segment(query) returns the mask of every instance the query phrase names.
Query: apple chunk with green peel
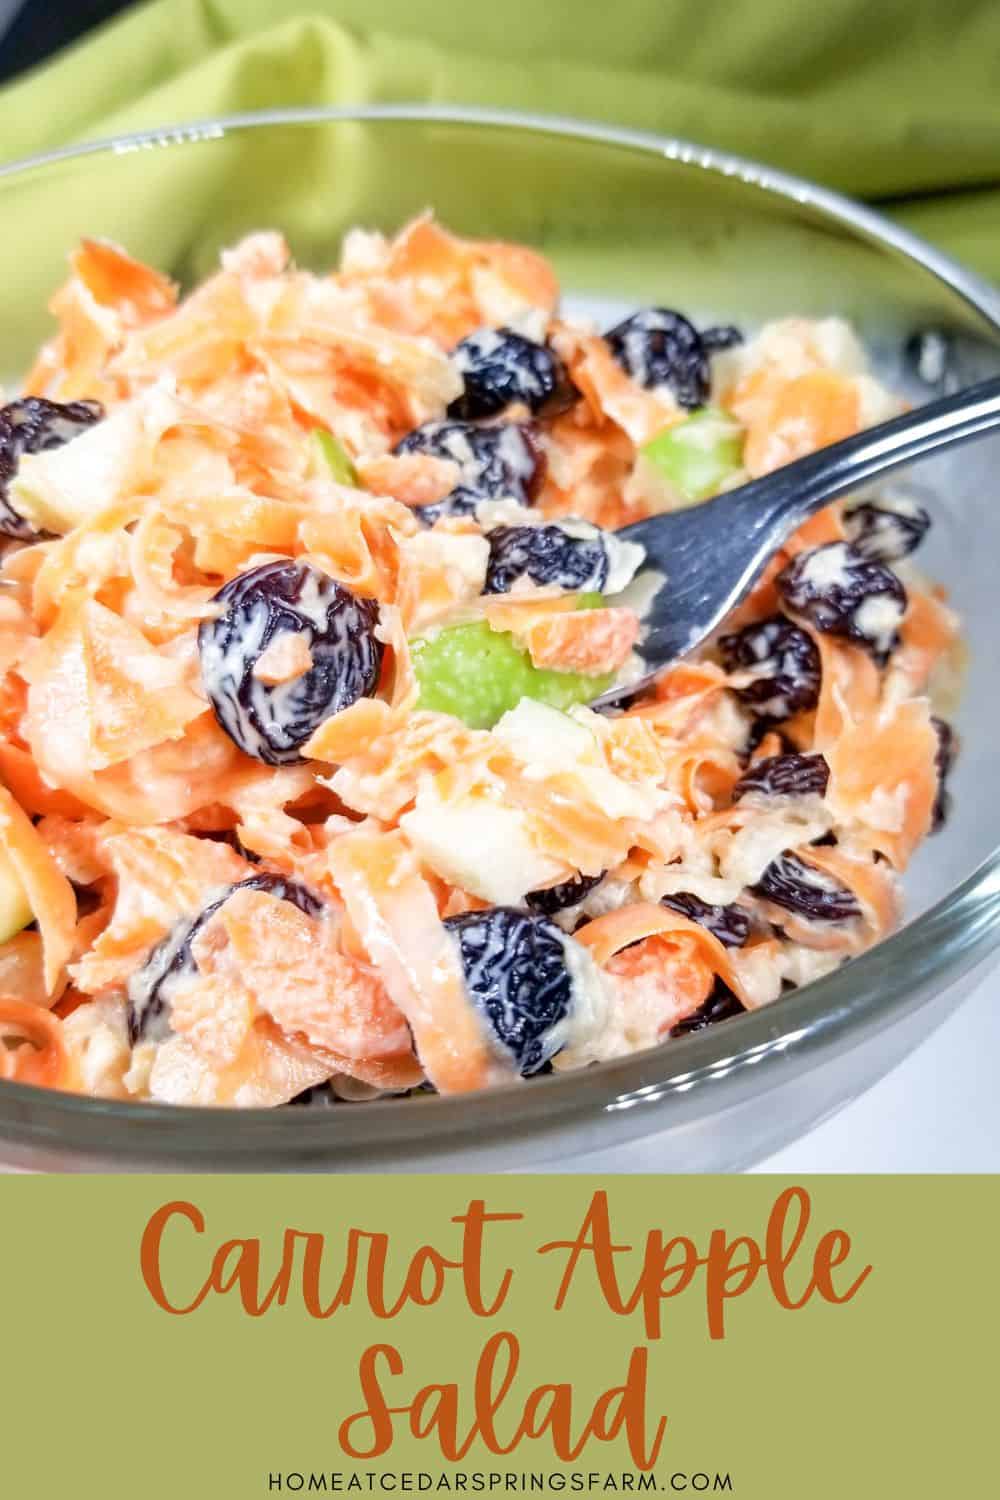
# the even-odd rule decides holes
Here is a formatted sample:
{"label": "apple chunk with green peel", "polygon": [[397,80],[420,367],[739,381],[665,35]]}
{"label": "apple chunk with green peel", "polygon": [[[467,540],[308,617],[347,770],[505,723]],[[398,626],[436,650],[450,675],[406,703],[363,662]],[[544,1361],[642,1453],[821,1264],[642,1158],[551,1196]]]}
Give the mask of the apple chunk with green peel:
{"label": "apple chunk with green peel", "polygon": [[743,428],[725,412],[714,407],[704,407],[678,424],[656,435],[639,450],[638,475],[643,490],[658,501],[656,509],[673,509],[697,503],[710,497],[732,482],[741,473],[744,436]]}
{"label": "apple chunk with green peel", "polygon": [[338,483],[356,489],[360,483],[357,471],[346,449],[336,436],[327,429],[317,428],[313,430],[312,437],[316,454],[321,463],[326,474]]}
{"label": "apple chunk with green peel", "polygon": [[[447,627],[411,641],[412,658],[419,689],[418,708],[451,714],[475,729],[488,729],[525,698],[565,710],[577,704],[587,704],[611,687],[615,674],[590,675],[535,667],[527,649],[509,632],[493,630],[485,620]],[[605,601],[599,592],[584,592],[577,597],[578,609],[599,609]]]}
{"label": "apple chunk with green peel", "polygon": [[0,943],[5,943],[30,923],[34,915],[23,884],[9,856],[4,849],[0,848]]}
{"label": "apple chunk with green peel", "polygon": [[418,708],[454,715],[474,729],[490,729],[502,715],[526,698],[562,709],[592,701],[611,686],[615,674],[593,676],[534,667],[528,652],[509,632],[494,631],[485,621],[444,628],[435,635],[415,639],[411,644],[413,663],[420,691]]}

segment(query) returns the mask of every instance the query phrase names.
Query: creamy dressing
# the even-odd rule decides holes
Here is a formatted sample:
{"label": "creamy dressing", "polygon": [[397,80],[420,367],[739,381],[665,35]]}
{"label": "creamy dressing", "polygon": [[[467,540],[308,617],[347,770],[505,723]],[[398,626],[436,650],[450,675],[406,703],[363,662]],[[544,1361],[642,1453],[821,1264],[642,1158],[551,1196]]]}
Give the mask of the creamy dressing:
{"label": "creamy dressing", "polygon": [[474,293],[485,320],[492,325],[508,327],[537,343],[545,342],[548,318],[546,310],[535,306],[517,292],[500,276],[483,266],[477,266],[472,269],[471,277]]}
{"label": "creamy dressing", "polygon": [[113,997],[103,997],[76,1008],[63,1022],[63,1032],[66,1045],[76,1064],[82,1088],[92,1096],[104,1098],[122,1098],[128,1095],[128,1072],[131,1061],[123,1000]]}
{"label": "creamy dressing", "polygon": [[523,699],[516,707],[504,713],[490,733],[510,750],[526,768],[536,772],[536,779],[559,773],[584,758],[599,755],[599,745],[594,731],[577,713],[569,714],[530,699]]}
{"label": "creamy dressing", "polygon": [[545,1047],[553,1052],[553,1066],[559,1067],[559,1057],[568,1065],[573,1058],[590,1056],[600,1045],[600,1038],[607,1032],[613,1004],[609,979],[596,964],[588,950],[567,934],[563,939],[566,966],[570,975],[572,1001],[566,1014],[547,1034]]}
{"label": "creamy dressing", "polygon": [[85,429],[61,447],[22,456],[8,492],[15,511],[40,529],[63,534],[128,495],[139,493],[152,476],[153,450],[167,429],[183,419],[183,409],[176,398],[175,383],[166,376],[138,397],[123,403],[95,426]]}
{"label": "creamy dressing", "polygon": [[809,552],[802,558],[800,575],[803,582],[818,592],[826,592],[833,588],[848,588],[851,583],[850,552],[846,543],[832,543]]}
{"label": "creamy dressing", "polygon": [[500,499],[486,499],[479,502],[476,508],[476,521],[482,531],[486,534],[499,527],[521,526],[543,524],[544,518],[539,512],[523,505],[512,497],[504,497]]}
{"label": "creamy dressing", "polygon": [[853,614],[854,621],[857,627],[879,652],[887,652],[891,649],[905,612],[903,601],[894,596],[886,594],[869,595]]}
{"label": "creamy dressing", "polygon": [[[501,718],[492,732],[522,763],[526,780],[543,781],[549,777],[572,775],[576,785],[591,803],[613,818],[647,821],[669,801],[669,794],[653,785],[641,786],[625,781],[606,766],[598,734],[600,716],[580,707],[568,714],[524,698],[520,704]],[[587,724],[588,718],[594,722],[594,729]]]}
{"label": "creamy dressing", "polygon": [[412,565],[417,577],[422,573],[436,574],[444,579],[444,590],[434,581],[424,597],[419,595],[408,610],[408,633],[412,637],[418,634],[436,633],[444,622],[455,623],[463,615],[476,618],[472,609],[482,594],[489,558],[489,543],[485,536],[469,533],[450,533],[436,528],[397,540],[401,562]]}
{"label": "creamy dressing", "polygon": [[729,884],[729,900],[735,900],[744,889],[757,883],[770,863],[786,850],[807,844],[829,832],[834,822],[831,810],[820,798],[810,797],[769,812],[762,809],[747,825],[733,834],[719,854],[719,871],[721,878]]}
{"label": "creamy dressing", "polygon": [[[179,984],[188,980],[196,969],[195,958],[188,947],[186,957],[182,957],[192,935],[192,917],[182,915],[175,922],[169,933],[155,946],[129,978],[127,989],[128,1005],[145,1043],[160,1043],[171,1034],[170,1015],[173,994]],[[204,894],[203,909],[225,898],[231,886],[221,885]]]}
{"label": "creamy dressing", "polygon": [[398,820],[418,856],[442,878],[486,902],[498,905],[520,905],[528,892],[567,878],[567,866],[538,848],[531,836],[529,820],[522,810],[480,797],[467,796],[443,802],[429,782],[419,791],[414,808]]}

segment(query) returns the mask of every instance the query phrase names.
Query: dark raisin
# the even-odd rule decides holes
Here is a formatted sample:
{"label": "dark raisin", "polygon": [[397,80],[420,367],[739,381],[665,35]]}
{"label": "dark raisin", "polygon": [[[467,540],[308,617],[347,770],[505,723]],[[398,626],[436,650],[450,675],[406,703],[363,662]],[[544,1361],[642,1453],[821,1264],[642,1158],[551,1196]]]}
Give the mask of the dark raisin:
{"label": "dark raisin", "polygon": [[570,1011],[573,1001],[573,985],[566,961],[565,936],[546,916],[531,915],[511,907],[497,907],[447,918],[444,924],[457,940],[470,999],[482,1015],[499,1043],[510,1054],[523,1077],[534,1074],[560,1047],[555,1030]]}
{"label": "dark raisin", "polygon": [[519,579],[528,578],[540,585],[555,585],[566,590],[601,591],[607,579],[609,568],[608,552],[602,534],[594,527],[592,535],[574,536],[557,524],[533,526],[497,527],[488,534],[490,551],[484,593],[507,593]]}
{"label": "dark raisin", "polygon": [[821,663],[818,649],[807,632],[780,614],[720,638],[719,647],[725,669],[730,672],[754,672],[753,681],[736,690],[738,698],[756,713],[770,720],[779,721],[815,707],[819,699],[821,678]]}
{"label": "dark raisin", "polygon": [[[217,619],[202,623],[198,634],[203,684],[220,725],[244,753],[274,766],[301,761],[300,749],[326,718],[376,690],[384,647],[375,636],[379,610],[374,600],[354,596],[348,589],[308,564],[291,560],[267,563],[229,581],[214,598],[224,608]],[[305,636],[313,663],[304,673],[286,682],[268,684],[253,674],[258,660],[275,639],[288,631]]]}
{"label": "dark raisin", "polygon": [[774,735],[779,741],[782,754],[796,753],[796,745],[780,727],[776,721],[766,718],[753,718],[747,733],[747,742],[742,753],[744,764],[749,764],[755,752],[769,735]]}
{"label": "dark raisin", "polygon": [[263,872],[232,885],[195,916],[181,918],[172,929],[150,952],[141,968],[130,977],[127,988],[127,1020],[129,1036],[133,1045],[141,1039],[160,1041],[169,1033],[170,992],[176,980],[194,973],[196,967],[191,945],[199,932],[235,891],[246,889],[262,891],[293,904],[308,916],[318,917],[323,909],[323,902],[304,886],[274,874]]}
{"label": "dark raisin", "polygon": [[898,628],[907,607],[907,593],[901,581],[884,563],[869,560],[847,542],[833,542],[798,554],[777,577],[776,584],[783,601],[820,631],[847,638],[866,647],[881,665],[899,642]]}
{"label": "dark raisin", "polygon": [[537,343],[508,328],[483,328],[463,339],[452,352],[451,361],[463,379],[464,391],[447,408],[449,417],[470,420],[494,416],[513,403],[526,405],[532,412],[551,411],[569,404],[575,395],[561,361],[547,345]]}
{"label": "dark raisin", "polygon": [[36,540],[41,534],[15,510],[9,499],[8,488],[16,473],[22,455],[38,453],[62,446],[99,421],[104,415],[104,407],[96,401],[59,403],[36,397],[27,397],[0,408],[0,534],[24,541]]}
{"label": "dark raisin", "polygon": [[460,485],[484,499],[493,499],[509,496],[526,503],[535,493],[542,479],[543,459],[529,426],[524,423],[505,423],[489,426],[457,421],[426,423],[401,439],[395,450],[398,454],[417,453],[452,461],[460,468]]}
{"label": "dark raisin", "polygon": [[947,784],[957,753],[957,738],[951,726],[941,718],[934,716],[931,721],[937,735],[938,743],[935,761],[938,779],[937,791],[932,811],[931,832],[936,833],[944,826],[950,813],[952,799]]}
{"label": "dark raisin", "polygon": [[458,515],[474,513],[479,501],[511,497],[521,505],[529,505],[537,493],[544,475],[544,457],[528,425],[521,423],[506,423],[494,426],[478,426],[464,422],[430,422],[405,436],[397,445],[397,454],[420,453],[457,463],[460,472],[459,484],[441,500],[417,508],[418,518],[430,525],[442,515]]}
{"label": "dark raisin", "polygon": [[571,879],[553,886],[528,893],[524,903],[534,912],[548,916],[575,906],[600,885],[604,878],[606,871],[594,876],[587,876],[579,874]]}
{"label": "dark raisin", "polygon": [[440,499],[414,508],[415,517],[424,525],[433,526],[435,522],[443,517],[475,515],[478,506],[485,498],[464,486],[459,486]]}
{"label": "dark raisin", "polygon": [[791,851],[785,851],[768,865],[757,884],[751,888],[754,893],[787,910],[815,921],[844,921],[861,916],[861,908],[853,892],[833,877],[806,863]]}
{"label": "dark raisin", "polygon": [[736,904],[720,905],[708,903],[690,892],[676,892],[661,897],[661,904],[702,925],[727,947],[742,947],[749,937],[751,923],[749,914]]}
{"label": "dark raisin", "polygon": [[698,332],[690,321],[675,311],[662,308],[647,308],[636,313],[603,335],[615,358],[629,376],[646,389],[667,385],[681,406],[691,409],[705,405],[709,397],[710,381],[708,353]]}
{"label": "dark raisin", "polygon": [[719,352],[737,346],[743,342],[743,335],[740,329],[732,325],[720,325],[706,328],[702,330],[700,335],[703,346],[709,353]]}
{"label": "dark raisin", "polygon": [[750,793],[771,797],[801,796],[813,794],[821,797],[825,794],[829,779],[829,768],[823,754],[803,754],[794,752],[764,758],[751,765],[735,785],[732,795],[734,803]]}
{"label": "dark raisin", "polygon": [[719,1022],[734,1018],[745,1013],[744,1008],[738,999],[721,980],[717,980],[712,992],[707,999],[697,1010],[674,1025],[668,1033],[670,1038],[677,1038],[700,1031]]}
{"label": "dark raisin", "polygon": [[862,502],[844,513],[844,525],[849,540],[854,549],[870,561],[892,563],[910,554],[920,545],[931,526],[931,519],[926,509],[908,497],[891,498],[887,496],[876,502]]}

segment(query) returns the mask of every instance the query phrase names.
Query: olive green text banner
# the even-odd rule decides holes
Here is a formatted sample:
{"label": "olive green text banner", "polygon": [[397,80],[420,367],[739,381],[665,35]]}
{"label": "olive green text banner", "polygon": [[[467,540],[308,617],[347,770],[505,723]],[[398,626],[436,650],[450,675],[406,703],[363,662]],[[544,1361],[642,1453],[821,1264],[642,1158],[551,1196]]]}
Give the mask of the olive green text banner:
{"label": "olive green text banner", "polygon": [[4,1285],[3,1362],[4,1495],[245,1499],[282,1494],[724,1493],[755,1500],[986,1495],[990,1490],[1000,1197],[995,1179],[477,1178],[8,1178],[0,1182],[0,1284]]}

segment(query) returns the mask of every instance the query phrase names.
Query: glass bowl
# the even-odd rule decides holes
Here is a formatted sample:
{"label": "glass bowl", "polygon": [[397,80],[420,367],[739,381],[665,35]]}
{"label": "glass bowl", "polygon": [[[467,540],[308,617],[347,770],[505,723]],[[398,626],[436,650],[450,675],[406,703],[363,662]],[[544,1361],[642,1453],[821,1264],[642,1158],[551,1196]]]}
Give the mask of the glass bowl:
{"label": "glass bowl", "polygon": [[[877,367],[917,401],[1000,369],[1000,297],[974,275],[867,209],[801,180],[680,141],[564,121],[459,110],[401,107],[351,111],[286,111],[170,129],[67,150],[0,168],[0,289],[5,373],[14,380],[50,327],[44,307],[79,236],[108,236],[189,284],[210,269],[221,246],[258,227],[283,228],[300,263],[319,268],[334,263],[343,231],[357,223],[390,231],[429,206],[458,233],[528,242],[552,257],[572,305],[608,313],[646,303],[667,303],[698,317],[748,326],[787,313],[848,316],[874,351]],[[642,1161],[663,1171],[740,1169],[779,1148],[870,1086],[952,1012],[1000,943],[1000,653],[996,622],[1000,518],[994,475],[1000,467],[1000,440],[992,438],[925,464],[920,478],[935,490],[935,525],[924,565],[949,586],[966,622],[972,653],[958,725],[965,746],[953,781],[954,811],[946,831],[925,846],[907,878],[908,922],[896,935],[843,969],[755,1013],[621,1061],[486,1094],[394,1100],[314,1112],[198,1110],[100,1101],[0,1084],[0,1160],[10,1168],[73,1170],[422,1170],[560,1168],[588,1161],[628,1167],[628,1144],[643,1141]]]}

